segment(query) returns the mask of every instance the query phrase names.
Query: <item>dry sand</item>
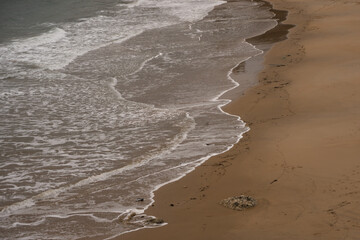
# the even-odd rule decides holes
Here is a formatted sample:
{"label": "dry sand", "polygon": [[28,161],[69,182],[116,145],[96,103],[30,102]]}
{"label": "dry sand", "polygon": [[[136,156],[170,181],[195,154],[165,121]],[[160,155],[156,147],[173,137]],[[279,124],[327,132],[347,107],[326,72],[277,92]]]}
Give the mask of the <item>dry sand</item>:
{"label": "dry sand", "polygon": [[[164,219],[169,225],[159,228],[142,230],[120,236],[119,239],[157,239],[208,240],[217,239],[276,240],[283,239],[292,240],[327,239],[360,239],[360,4],[359,0],[271,0],[275,8],[289,11],[288,23],[297,25],[290,32],[288,40],[276,44],[266,55],[264,71],[259,75],[259,85],[251,89],[243,96],[226,107],[227,111],[241,116],[252,128],[236,146],[224,154],[214,157],[179,181],[165,186],[156,192],[155,206],[148,209],[147,213]],[[223,199],[242,194],[251,195],[257,199],[257,206],[244,211],[236,211],[225,208],[218,203]]]}

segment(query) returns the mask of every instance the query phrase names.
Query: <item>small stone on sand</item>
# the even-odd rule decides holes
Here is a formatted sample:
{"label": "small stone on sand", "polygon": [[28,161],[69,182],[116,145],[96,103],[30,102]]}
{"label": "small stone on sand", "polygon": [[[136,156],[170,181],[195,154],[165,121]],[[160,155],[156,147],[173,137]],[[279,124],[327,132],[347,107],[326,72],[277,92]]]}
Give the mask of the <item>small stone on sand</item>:
{"label": "small stone on sand", "polygon": [[159,218],[155,218],[153,219],[147,220],[147,223],[152,224],[160,224],[164,223],[164,220]]}

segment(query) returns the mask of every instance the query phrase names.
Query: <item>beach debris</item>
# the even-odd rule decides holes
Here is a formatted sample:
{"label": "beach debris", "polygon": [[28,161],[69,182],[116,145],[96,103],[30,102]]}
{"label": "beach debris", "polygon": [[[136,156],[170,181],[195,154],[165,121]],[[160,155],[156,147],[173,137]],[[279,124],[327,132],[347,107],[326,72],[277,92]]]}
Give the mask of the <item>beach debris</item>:
{"label": "beach debris", "polygon": [[227,198],[221,201],[220,204],[228,208],[239,211],[242,211],[246,209],[254,207],[256,205],[256,201],[253,197],[244,195],[239,195],[241,196],[236,196]]}
{"label": "beach debris", "polygon": [[151,224],[163,224],[164,222],[164,220],[159,218],[154,218],[147,220],[146,223]]}
{"label": "beach debris", "polygon": [[138,226],[151,225],[159,225],[164,223],[164,220],[159,218],[156,218],[152,216],[148,216],[143,214],[139,214],[135,212],[130,212],[122,214],[118,217],[118,221],[121,223],[128,225]]}
{"label": "beach debris", "polygon": [[283,67],[287,65],[282,64],[268,64],[271,66],[278,67]]}
{"label": "beach debris", "polygon": [[144,200],[144,198],[138,198],[137,197],[136,202],[143,202]]}
{"label": "beach debris", "polygon": [[278,181],[276,178],[275,180],[274,180],[269,184],[272,184]]}
{"label": "beach debris", "polygon": [[127,213],[124,213],[118,216],[118,221],[122,223],[126,223],[126,224],[133,220],[137,215],[135,212],[131,212]]}
{"label": "beach debris", "polygon": [[132,213],[128,215],[125,219],[125,221],[131,221],[137,214],[134,212],[132,212]]}
{"label": "beach debris", "polygon": [[169,205],[172,207],[174,207],[174,204],[172,203]]}

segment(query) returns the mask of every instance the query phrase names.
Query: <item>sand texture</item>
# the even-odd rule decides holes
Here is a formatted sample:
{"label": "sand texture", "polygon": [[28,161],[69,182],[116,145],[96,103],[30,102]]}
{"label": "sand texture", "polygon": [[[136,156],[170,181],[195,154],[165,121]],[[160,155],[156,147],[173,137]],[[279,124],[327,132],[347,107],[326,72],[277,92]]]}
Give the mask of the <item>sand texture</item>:
{"label": "sand texture", "polygon": [[[163,219],[169,224],[160,228],[142,230],[120,236],[118,239],[215,240],[223,239],[270,240],[305,240],[314,239],[319,240],[360,239],[360,2],[356,0],[271,0],[275,8],[290,11],[286,23],[297,25],[289,31],[288,40],[277,43],[265,56],[265,68],[259,75],[259,85],[247,91],[245,95],[228,105],[224,110],[239,115],[247,122],[251,129],[237,145],[224,154],[214,157],[179,181],[165,186],[155,193],[155,206],[149,208],[146,213]],[[232,210],[219,204],[224,199],[242,194],[256,198],[256,206],[242,211]]]}

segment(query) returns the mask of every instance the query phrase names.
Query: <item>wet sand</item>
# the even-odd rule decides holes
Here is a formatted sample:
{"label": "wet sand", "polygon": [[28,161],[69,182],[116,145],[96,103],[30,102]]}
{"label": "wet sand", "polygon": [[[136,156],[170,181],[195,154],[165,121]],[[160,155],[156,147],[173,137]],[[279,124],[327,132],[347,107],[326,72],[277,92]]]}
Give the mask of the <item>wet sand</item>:
{"label": "wet sand", "polygon": [[[249,90],[241,97],[227,106],[225,110],[231,113],[240,115],[249,125],[251,129],[238,144],[224,154],[214,157],[179,181],[165,186],[155,192],[155,205],[149,208],[146,213],[163,219],[169,224],[160,228],[142,230],[120,236],[118,239],[190,239],[223,239],[270,240],[289,239],[294,240],[299,239],[359,239],[360,233],[360,53],[360,3],[354,0],[321,0],[317,1],[303,0],[271,0],[275,8],[290,11],[286,23],[297,25],[289,31],[288,40],[277,43],[265,56],[265,68],[259,75],[259,85]],[[249,195],[257,199],[257,206],[244,211],[236,211],[225,208],[218,203],[223,199],[242,194]]]}

